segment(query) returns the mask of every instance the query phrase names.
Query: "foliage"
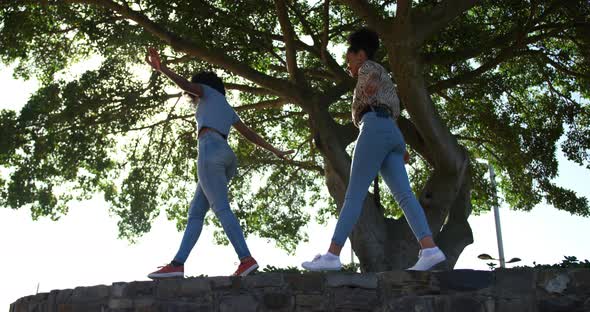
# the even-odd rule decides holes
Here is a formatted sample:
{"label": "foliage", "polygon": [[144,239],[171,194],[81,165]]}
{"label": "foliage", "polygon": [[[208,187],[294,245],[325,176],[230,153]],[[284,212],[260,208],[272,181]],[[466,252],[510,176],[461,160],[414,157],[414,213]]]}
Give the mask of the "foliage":
{"label": "foliage", "polygon": [[[308,271],[300,269],[300,268],[292,266],[284,267],[286,268],[281,268],[269,265],[268,265],[262,269],[261,272],[266,273],[276,272],[281,273],[303,273],[308,272]],[[347,264],[343,264],[341,272],[342,271],[343,272],[358,273],[360,269],[360,265],[357,263],[349,263]]]}
{"label": "foliage", "polygon": [[285,268],[281,268],[269,265],[268,265],[261,270],[262,273],[303,273],[304,271],[298,268],[299,267],[289,266]]}
{"label": "foliage", "polygon": [[346,263],[348,264],[343,264],[342,269],[342,271],[347,272],[356,273],[360,272],[360,264],[358,263]]}
{"label": "foliage", "polygon": [[[218,70],[228,84],[230,100],[244,120],[277,146],[298,150],[293,162],[283,163],[232,134],[229,140],[240,161],[240,173],[231,183],[232,204],[246,232],[273,240],[281,248],[292,251],[298,242],[308,239],[304,229],[311,217],[309,207],[320,206],[316,219],[323,220],[336,211],[324,187],[324,160],[312,142],[312,123],[305,101],[325,102],[335,120],[351,128],[349,109],[352,85],[341,66],[346,33],[361,26],[363,22],[345,5],[321,1],[289,1],[286,8],[294,36],[294,47],[283,37],[275,3],[268,1],[164,1],[160,0],[94,1],[77,0],[67,4],[57,1],[3,1],[0,5],[0,61],[14,65],[17,78],[37,77],[42,85],[20,111],[0,110],[0,182],[1,206],[30,209],[34,219],[45,217],[56,219],[67,213],[70,200],[88,198],[97,192],[101,192],[118,220],[120,237],[132,240],[149,231],[154,218],[162,212],[182,230],[197,179],[195,126],[190,106],[176,101],[178,94],[162,76],[150,74],[142,61],[147,45],[161,49],[170,67],[185,76],[202,69]],[[424,72],[438,115],[474,159],[488,159],[497,170],[503,201],[515,209],[529,210],[543,200],[558,208],[580,216],[590,215],[587,199],[556,185],[558,147],[573,162],[590,168],[590,66],[589,3],[583,0],[518,2],[486,0],[466,12],[425,42],[419,51],[426,66]],[[490,210],[491,192],[484,165],[472,160],[473,188],[471,195],[474,212]],[[415,191],[420,189],[432,170],[420,155],[414,153],[410,173]],[[103,58],[99,67],[74,77],[69,75],[73,65],[93,55]],[[368,5],[386,19],[395,14],[395,1],[368,1]],[[384,214],[400,218],[401,213],[381,182]],[[438,1],[414,1],[416,10],[436,9]],[[298,73],[291,74],[287,68],[294,49]],[[387,67],[386,51],[379,51],[380,60]],[[220,226],[214,218],[207,221]],[[223,243],[223,235],[215,235]]]}
{"label": "foliage", "polygon": [[[560,268],[564,269],[575,268],[590,268],[590,260],[579,260],[574,256],[564,256],[564,259],[560,263],[550,264],[539,264],[535,261],[533,261],[533,267],[527,265],[521,266],[514,266],[514,268],[526,268],[545,269]],[[496,262],[487,263],[488,267],[492,270],[498,269]]]}
{"label": "foliage", "polygon": [[551,268],[579,268],[590,269],[590,261],[586,259],[587,260],[578,260],[577,257],[573,256],[564,256],[564,259],[560,262],[562,263],[550,264],[538,264],[535,262],[533,262],[533,267],[536,268],[546,269]]}

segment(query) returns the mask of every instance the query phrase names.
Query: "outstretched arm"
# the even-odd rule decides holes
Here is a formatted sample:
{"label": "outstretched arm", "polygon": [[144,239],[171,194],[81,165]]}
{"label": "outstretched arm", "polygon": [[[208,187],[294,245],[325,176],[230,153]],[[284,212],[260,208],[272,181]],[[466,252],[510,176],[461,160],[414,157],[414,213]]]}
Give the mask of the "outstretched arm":
{"label": "outstretched arm", "polygon": [[240,120],[233,125],[237,131],[247,139],[253,143],[268,150],[273,153],[278,157],[286,159],[286,156],[294,152],[293,150],[283,151],[277,149],[265,140],[257,133],[251,129]]}
{"label": "outstretched arm", "polygon": [[148,54],[145,59],[148,64],[155,70],[164,74],[169,78],[179,87],[184,91],[195,96],[201,97],[203,93],[202,88],[198,83],[192,83],[185,78],[177,74],[171,70],[161,63],[160,57],[158,52],[153,48],[148,48]]}

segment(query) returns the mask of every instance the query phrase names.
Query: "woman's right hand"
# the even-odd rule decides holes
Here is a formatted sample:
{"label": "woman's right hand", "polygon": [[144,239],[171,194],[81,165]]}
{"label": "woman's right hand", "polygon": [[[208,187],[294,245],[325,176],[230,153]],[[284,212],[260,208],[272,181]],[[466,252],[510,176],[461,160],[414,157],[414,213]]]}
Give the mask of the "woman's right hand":
{"label": "woman's right hand", "polygon": [[148,53],[145,58],[145,61],[155,70],[159,72],[161,71],[162,67],[160,58],[159,54],[156,49],[150,47],[149,49],[148,47]]}

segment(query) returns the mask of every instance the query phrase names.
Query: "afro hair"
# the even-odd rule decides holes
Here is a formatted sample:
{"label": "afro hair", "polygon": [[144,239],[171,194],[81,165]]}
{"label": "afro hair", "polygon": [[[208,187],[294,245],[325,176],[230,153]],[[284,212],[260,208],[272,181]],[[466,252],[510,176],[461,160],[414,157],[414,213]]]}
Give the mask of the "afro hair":
{"label": "afro hair", "polygon": [[217,76],[214,72],[206,71],[202,71],[192,76],[191,82],[194,83],[204,84],[216,90],[225,96],[225,89],[224,84],[221,78]]}
{"label": "afro hair", "polygon": [[379,47],[379,39],[378,34],[374,31],[367,28],[362,28],[349,35],[348,40],[349,47],[347,52],[352,52],[357,53],[361,50],[365,51],[368,59],[373,60],[377,51]]}

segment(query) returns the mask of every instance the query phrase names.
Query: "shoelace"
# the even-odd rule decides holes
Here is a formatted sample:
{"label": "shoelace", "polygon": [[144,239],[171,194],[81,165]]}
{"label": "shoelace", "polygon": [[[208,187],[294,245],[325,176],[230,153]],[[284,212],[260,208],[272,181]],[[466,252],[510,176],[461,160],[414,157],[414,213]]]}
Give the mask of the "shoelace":
{"label": "shoelace", "polygon": [[319,260],[322,256],[321,254],[317,254],[313,259],[312,262],[315,261]]}

